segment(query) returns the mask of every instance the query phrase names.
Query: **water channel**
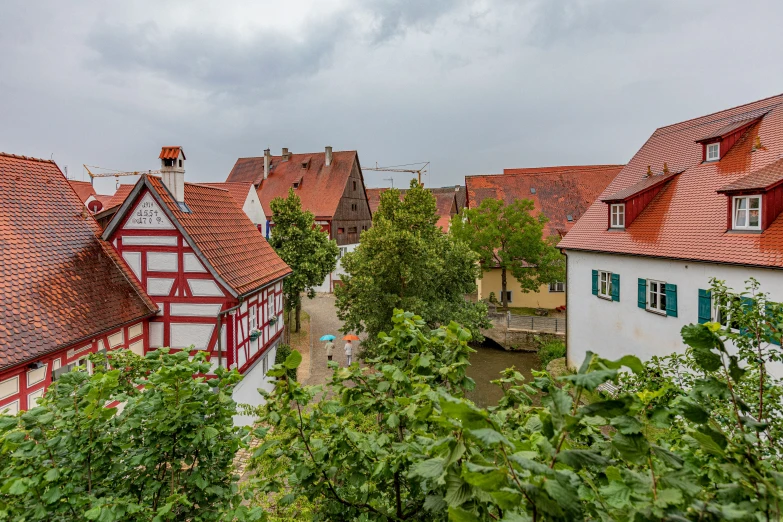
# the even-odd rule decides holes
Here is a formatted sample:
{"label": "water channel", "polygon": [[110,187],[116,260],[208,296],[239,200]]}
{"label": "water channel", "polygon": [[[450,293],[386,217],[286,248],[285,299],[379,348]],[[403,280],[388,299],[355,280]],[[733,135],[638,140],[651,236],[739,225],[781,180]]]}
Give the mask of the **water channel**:
{"label": "water channel", "polygon": [[472,354],[470,360],[471,364],[467,371],[467,375],[476,381],[476,388],[466,396],[480,407],[488,407],[496,404],[503,394],[499,387],[490,383],[491,380],[498,379],[502,370],[514,366],[525,378],[528,383],[532,378],[531,370],[538,369],[538,357],[536,353],[524,352],[511,352],[503,349],[488,339],[483,344],[470,344],[476,353]]}

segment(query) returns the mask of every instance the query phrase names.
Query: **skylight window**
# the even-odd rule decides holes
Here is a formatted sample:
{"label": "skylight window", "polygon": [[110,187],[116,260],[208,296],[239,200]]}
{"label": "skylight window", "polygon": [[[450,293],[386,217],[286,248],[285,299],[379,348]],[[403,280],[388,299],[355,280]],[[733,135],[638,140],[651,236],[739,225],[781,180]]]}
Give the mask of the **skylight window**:
{"label": "skylight window", "polygon": [[706,145],[706,161],[716,161],[720,159],[720,142],[712,143]]}

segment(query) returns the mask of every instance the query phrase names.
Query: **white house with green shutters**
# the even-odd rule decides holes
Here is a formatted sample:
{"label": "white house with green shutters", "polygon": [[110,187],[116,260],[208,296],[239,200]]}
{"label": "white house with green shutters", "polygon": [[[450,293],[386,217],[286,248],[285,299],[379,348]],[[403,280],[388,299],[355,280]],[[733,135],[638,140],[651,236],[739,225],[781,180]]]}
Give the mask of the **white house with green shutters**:
{"label": "white house with green shutters", "polygon": [[[783,303],[783,106],[782,95],[657,129],[558,245],[567,256],[567,364],[578,367],[588,350],[613,359],[630,353],[643,359],[685,351],[680,331],[687,324],[718,320],[720,308],[709,293],[711,278],[722,280],[737,293],[743,291],[749,278],[756,279],[772,301]],[[783,377],[783,365],[769,368],[772,373]]]}

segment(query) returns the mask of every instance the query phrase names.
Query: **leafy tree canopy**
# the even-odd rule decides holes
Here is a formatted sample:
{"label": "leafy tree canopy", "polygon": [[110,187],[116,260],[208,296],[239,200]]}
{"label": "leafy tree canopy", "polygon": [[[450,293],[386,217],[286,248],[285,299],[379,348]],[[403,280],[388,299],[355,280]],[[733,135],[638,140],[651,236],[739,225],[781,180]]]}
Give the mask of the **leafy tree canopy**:
{"label": "leafy tree canopy", "polygon": [[293,189],[289,189],[288,198],[274,198],[270,204],[274,225],[271,230],[270,244],[278,254],[294,271],[283,283],[286,305],[287,309],[296,311],[295,331],[300,331],[301,294],[306,293],[309,298],[313,298],[315,293],[313,288],[321,284],[327,276],[335,269],[339,250],[335,241],[329,239],[327,233],[322,231],[316,224],[314,215],[309,211],[302,210],[300,198],[296,195]]}
{"label": "leafy tree canopy", "polygon": [[[762,367],[778,358],[782,315],[761,296],[755,293],[731,316],[752,349],[729,350],[726,343],[740,340],[719,322],[685,326],[681,334],[688,347],[686,371],[677,373],[676,364],[662,370],[659,360],[644,364],[631,355],[612,362],[590,353],[577,372],[554,379],[545,372],[536,372],[528,385],[514,368],[504,371],[496,382],[505,392],[498,405],[483,410],[464,398],[468,332],[455,324],[428,333],[422,318],[396,310],[391,333],[379,336],[384,348],[368,368],[337,368],[325,389],[301,386],[288,378],[279,380],[262,417],[271,426],[254,432],[263,439],[256,458],[275,463],[257,487],[266,492],[288,487],[283,503],[307,497],[317,509],[315,520],[448,520],[452,521],[695,520],[781,520],[782,492],[780,382],[768,378]],[[598,390],[607,381],[619,385],[620,391],[612,396]],[[271,371],[282,377],[286,368],[280,365]],[[293,357],[285,366],[297,366]]]}
{"label": "leafy tree canopy", "polygon": [[346,273],[343,277],[344,285],[336,288],[338,315],[344,322],[344,331],[368,332],[367,347],[372,348],[378,345],[377,334],[392,327],[390,319],[395,308],[408,310],[420,315],[429,327],[437,327],[455,321],[465,326],[475,338],[480,339],[480,327],[489,327],[484,304],[467,302],[464,295],[475,291],[478,274],[477,256],[462,242],[455,240],[435,226],[437,219],[435,198],[413,180],[402,201],[399,191],[392,189],[382,192],[379,208],[373,217],[373,226],[362,234],[358,249],[343,256],[342,265]]}
{"label": "leafy tree canopy", "polygon": [[502,288],[501,301],[506,307],[506,273],[510,272],[512,276],[518,280],[523,291],[537,291],[541,285],[557,281],[563,281],[565,265],[563,257],[555,247],[555,239],[544,237],[547,219],[542,213],[535,217],[530,213],[534,210],[533,202],[527,199],[517,200],[509,204],[499,200],[487,198],[476,208],[472,209],[465,208],[460,215],[453,217],[450,231],[455,237],[467,243],[473,251],[477,253],[483,267],[498,267],[502,273]]}
{"label": "leafy tree canopy", "polygon": [[[193,377],[207,373],[211,366],[203,351],[190,360],[187,350],[172,354],[165,349],[139,357],[126,350],[109,353],[112,369],[107,369],[105,356],[93,355],[94,375],[76,370],[65,374],[53,383],[35,408],[14,417],[0,415],[0,519],[19,521],[146,521],[185,520],[199,521],[260,520],[264,515],[261,510],[242,507],[232,463],[236,450],[243,446],[241,431],[232,425],[236,407],[230,393],[241,377],[235,370],[217,369],[217,378]],[[123,409],[106,407],[119,401],[125,405]]]}

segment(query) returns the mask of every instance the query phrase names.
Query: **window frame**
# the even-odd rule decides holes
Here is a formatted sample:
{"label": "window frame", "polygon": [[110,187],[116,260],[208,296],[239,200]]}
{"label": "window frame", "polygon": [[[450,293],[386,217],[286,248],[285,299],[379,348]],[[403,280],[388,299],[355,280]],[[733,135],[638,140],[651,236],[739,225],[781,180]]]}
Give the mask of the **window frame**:
{"label": "window frame", "polygon": [[512,299],[513,295],[513,291],[509,290],[507,290],[506,293],[506,303],[512,303],[513,301]]}
{"label": "window frame", "polygon": [[[610,271],[598,270],[598,291],[597,296],[604,299],[613,300],[612,295],[612,284],[611,277],[613,273]],[[605,282],[606,293],[602,292],[602,286]]]}
{"label": "window frame", "polygon": [[[647,283],[646,310],[650,312],[662,315],[668,315],[666,305],[667,305],[666,286],[667,282],[653,279],[647,279]],[[656,301],[657,305],[653,306],[652,294],[656,295]],[[657,286],[657,291],[653,292],[652,288],[653,284]]]}
{"label": "window frame", "polygon": [[731,324],[731,313],[726,311],[724,319],[722,309],[726,307],[726,304],[721,304],[716,296],[711,296],[711,305],[712,307],[711,311],[712,315],[711,319],[725,329],[733,333],[740,333],[740,327],[734,328]]}
{"label": "window frame", "polygon": [[552,293],[560,293],[565,292],[565,282],[561,281],[554,281],[556,282],[549,283],[549,292]]}
{"label": "window frame", "polygon": [[[610,228],[615,229],[625,229],[625,203],[611,203],[610,206]],[[617,223],[615,223],[615,217],[617,217]],[[619,212],[615,212],[616,209]]]}
{"label": "window frame", "polygon": [[[705,144],[705,161],[709,162],[718,161],[720,160],[720,142],[714,142]],[[716,150],[716,155],[711,158],[710,152],[711,148]]]}
{"label": "window frame", "polygon": [[[763,198],[761,194],[752,194],[750,195],[746,195],[732,196],[731,202],[732,230],[745,230],[758,231],[762,229],[762,224]],[[750,210],[758,210],[758,223],[755,227],[750,225]],[[745,212],[745,225],[737,225],[738,210],[741,210]],[[751,199],[758,199],[758,209],[751,209],[750,206]],[[737,203],[741,200],[746,200],[746,207],[743,209],[737,209]]]}
{"label": "window frame", "polygon": [[248,313],[248,330],[251,331],[258,328],[257,313],[257,309],[256,305],[250,305]]}

